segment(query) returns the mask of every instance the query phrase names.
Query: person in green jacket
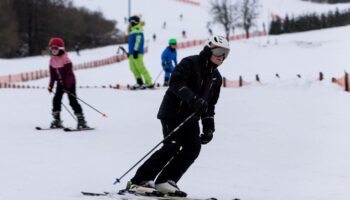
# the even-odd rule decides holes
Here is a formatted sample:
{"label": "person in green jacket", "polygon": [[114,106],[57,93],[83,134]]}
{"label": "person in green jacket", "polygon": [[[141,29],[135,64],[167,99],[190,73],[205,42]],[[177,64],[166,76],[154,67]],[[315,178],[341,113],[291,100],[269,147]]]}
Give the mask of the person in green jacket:
{"label": "person in green jacket", "polygon": [[145,66],[143,61],[144,47],[144,36],[141,23],[140,22],[140,17],[136,16],[131,16],[129,19],[130,33],[128,38],[128,42],[129,62],[131,70],[133,73],[137,83],[131,88],[136,89],[152,88],[153,86],[152,79],[148,71]]}

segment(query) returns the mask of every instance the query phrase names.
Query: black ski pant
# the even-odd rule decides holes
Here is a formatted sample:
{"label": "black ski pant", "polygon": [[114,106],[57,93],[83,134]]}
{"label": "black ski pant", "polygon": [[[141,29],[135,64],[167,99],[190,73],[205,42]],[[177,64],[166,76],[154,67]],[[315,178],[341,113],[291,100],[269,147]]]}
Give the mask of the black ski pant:
{"label": "black ski pant", "polygon": [[[197,121],[194,122],[192,121],[186,123],[168,139],[164,142],[161,148],[152,154],[148,160],[146,160],[144,164],[140,166],[135,175],[130,181],[135,184],[139,184],[143,181],[155,180],[155,183],[162,183],[168,180],[172,180],[178,182],[183,175],[199,155],[201,147],[201,143],[199,135],[200,131],[199,129],[199,125]],[[176,128],[182,121],[177,121],[161,120],[162,125],[163,129],[163,134],[165,138],[174,128]]]}
{"label": "black ski pant", "polygon": [[[67,94],[69,101],[70,105],[75,113],[82,113],[82,109],[75,96],[76,96],[76,88],[75,84],[71,87],[65,90],[74,95]],[[56,92],[53,99],[53,107],[52,112],[61,111],[61,106],[63,94],[65,93],[63,89],[64,89],[62,85],[60,84],[58,84],[56,88]]]}

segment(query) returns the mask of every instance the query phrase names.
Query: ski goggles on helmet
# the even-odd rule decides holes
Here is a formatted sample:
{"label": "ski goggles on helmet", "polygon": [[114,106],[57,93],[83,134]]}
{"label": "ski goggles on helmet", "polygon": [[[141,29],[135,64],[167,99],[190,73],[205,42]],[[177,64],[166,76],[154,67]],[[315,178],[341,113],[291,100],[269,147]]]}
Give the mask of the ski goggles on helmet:
{"label": "ski goggles on helmet", "polygon": [[229,49],[218,47],[214,48],[211,49],[213,55],[216,56],[224,56],[225,59],[228,55],[230,51]]}
{"label": "ski goggles on helmet", "polygon": [[49,49],[49,50],[53,51],[51,50],[64,50],[64,47],[56,46],[50,46]]}

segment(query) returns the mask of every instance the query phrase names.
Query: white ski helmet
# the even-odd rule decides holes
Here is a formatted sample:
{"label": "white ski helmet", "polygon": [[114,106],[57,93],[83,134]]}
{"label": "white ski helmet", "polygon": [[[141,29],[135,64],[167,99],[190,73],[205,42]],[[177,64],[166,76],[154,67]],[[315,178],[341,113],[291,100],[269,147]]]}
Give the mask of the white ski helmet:
{"label": "white ski helmet", "polygon": [[[226,58],[228,56],[230,49],[229,43],[225,37],[221,36],[212,36],[207,40],[206,45],[207,46],[211,49],[212,49],[212,51],[217,48],[222,48],[223,51],[225,51],[224,56]],[[215,55],[215,52],[212,53]],[[217,54],[216,56],[218,56]]]}

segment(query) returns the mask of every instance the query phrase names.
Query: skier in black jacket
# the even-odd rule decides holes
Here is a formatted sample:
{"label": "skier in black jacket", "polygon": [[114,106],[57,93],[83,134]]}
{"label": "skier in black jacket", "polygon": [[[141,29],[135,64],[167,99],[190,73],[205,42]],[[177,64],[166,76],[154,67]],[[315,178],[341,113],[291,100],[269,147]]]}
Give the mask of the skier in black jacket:
{"label": "skier in black jacket", "polygon": [[[135,175],[129,182],[127,187],[128,191],[143,194],[157,194],[162,193],[167,195],[180,196],[188,196],[185,192],[181,191],[176,184],[198,156],[201,148],[201,144],[206,144],[212,140],[215,129],[214,123],[215,105],[218,101],[222,79],[217,67],[222,64],[224,60],[229,54],[229,43],[223,36],[212,36],[207,42],[200,54],[184,58],[175,68],[171,75],[169,87],[165,94],[157,116],[161,121],[164,138],[191,114],[196,113],[192,119],[186,123],[175,133],[164,142],[162,147],[151,156],[137,171]],[[199,120],[201,119],[202,123],[202,134],[200,134]]]}

